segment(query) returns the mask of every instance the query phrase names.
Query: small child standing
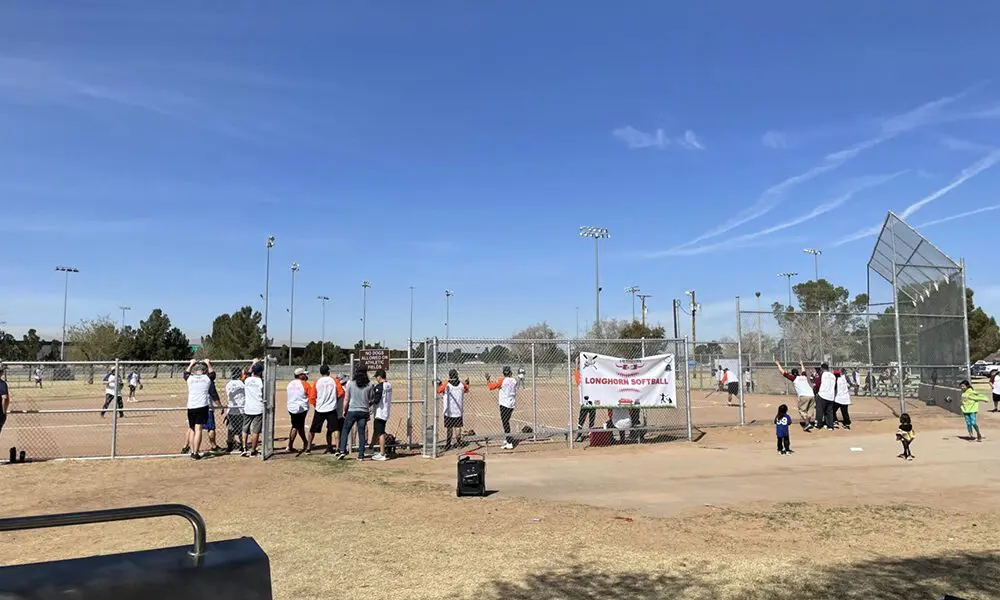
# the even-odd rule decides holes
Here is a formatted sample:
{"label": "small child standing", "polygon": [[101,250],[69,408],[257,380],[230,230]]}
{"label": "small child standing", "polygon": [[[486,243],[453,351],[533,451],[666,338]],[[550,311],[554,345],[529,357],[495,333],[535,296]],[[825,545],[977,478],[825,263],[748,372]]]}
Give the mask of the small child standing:
{"label": "small child standing", "polygon": [[790,454],[794,452],[790,449],[790,426],[792,423],[792,418],[788,413],[788,409],[787,405],[783,404],[779,406],[777,415],[774,419],[774,423],[776,427],[777,445],[778,452],[782,455]]}
{"label": "small child standing", "polygon": [[910,416],[906,413],[902,413],[900,417],[899,427],[896,434],[896,439],[902,443],[903,453],[897,456],[899,458],[912,461],[914,458],[910,450],[910,446],[915,436]]}
{"label": "small child standing", "polygon": [[977,422],[977,418],[979,410],[979,403],[989,401],[985,395],[974,390],[968,380],[964,380],[959,384],[962,391],[961,404],[961,410],[965,418],[968,434],[969,441],[975,440],[979,442],[983,439]]}

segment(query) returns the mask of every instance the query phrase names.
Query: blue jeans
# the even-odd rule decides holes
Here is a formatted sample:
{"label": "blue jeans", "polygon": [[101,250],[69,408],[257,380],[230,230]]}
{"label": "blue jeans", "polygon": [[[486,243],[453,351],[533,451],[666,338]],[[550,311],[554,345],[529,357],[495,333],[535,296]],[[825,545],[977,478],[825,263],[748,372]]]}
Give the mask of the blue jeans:
{"label": "blue jeans", "polygon": [[363,457],[366,447],[366,442],[367,424],[369,417],[369,412],[354,411],[350,411],[346,413],[343,429],[340,437],[339,452],[342,454],[347,454],[349,450],[347,446],[350,434],[353,427],[357,424],[359,440],[359,457]]}

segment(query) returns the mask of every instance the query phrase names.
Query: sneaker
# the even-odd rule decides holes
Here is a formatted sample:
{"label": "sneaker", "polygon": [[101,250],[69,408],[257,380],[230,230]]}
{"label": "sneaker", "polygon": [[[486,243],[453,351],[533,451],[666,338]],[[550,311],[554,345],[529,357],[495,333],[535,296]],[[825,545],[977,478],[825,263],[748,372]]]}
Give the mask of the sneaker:
{"label": "sneaker", "polygon": [[241,457],[248,458],[250,457],[250,452],[248,451],[243,451],[240,455]]}
{"label": "sneaker", "polygon": [[901,454],[898,455],[897,458],[902,459],[906,459],[907,457],[906,455],[901,453]]}
{"label": "sneaker", "polygon": [[191,453],[190,455],[191,459],[196,460],[200,460],[202,459],[202,455],[199,453]]}
{"label": "sneaker", "polygon": [[806,432],[811,432],[811,431],[814,427],[815,426],[811,423],[806,423],[802,429]]}
{"label": "sneaker", "polygon": [[190,447],[188,446],[182,447],[181,454],[188,454],[190,451]]}
{"label": "sneaker", "polygon": [[502,449],[507,450],[512,450],[514,449],[514,445],[512,443],[508,442],[502,446]]}
{"label": "sneaker", "polygon": [[257,457],[259,454],[260,453],[256,450],[255,450],[251,452],[250,456],[253,457]]}
{"label": "sneaker", "polygon": [[358,463],[359,462],[363,462],[367,460],[363,455],[359,455],[357,458]]}
{"label": "sneaker", "polygon": [[786,452],[782,450],[783,451],[779,451],[780,456],[781,455],[785,455],[786,453]]}
{"label": "sneaker", "polygon": [[914,457],[912,455],[908,457],[907,456],[906,460],[911,461],[915,460],[914,459]]}
{"label": "sneaker", "polygon": [[343,453],[338,452],[335,457],[335,460],[339,460],[337,461],[343,460],[347,458],[347,455]]}
{"label": "sneaker", "polygon": [[387,457],[380,453],[376,454],[372,457],[372,460],[379,461],[387,461],[388,459]]}
{"label": "sneaker", "polygon": [[851,426],[849,425],[844,425],[843,428],[845,430],[851,430]]}
{"label": "sneaker", "polygon": [[794,454],[795,452],[796,451],[790,449],[785,452],[788,454]]}

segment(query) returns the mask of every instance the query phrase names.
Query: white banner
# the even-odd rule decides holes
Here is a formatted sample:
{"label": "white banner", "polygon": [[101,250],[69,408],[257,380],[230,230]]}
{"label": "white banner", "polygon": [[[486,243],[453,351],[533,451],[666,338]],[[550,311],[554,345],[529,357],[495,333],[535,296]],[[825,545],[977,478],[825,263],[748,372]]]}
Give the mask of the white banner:
{"label": "white banner", "polygon": [[580,355],[580,393],[584,401],[589,401],[598,406],[643,406],[676,407],[676,385],[675,358],[673,354],[664,354],[637,359],[626,359],[584,352]]}

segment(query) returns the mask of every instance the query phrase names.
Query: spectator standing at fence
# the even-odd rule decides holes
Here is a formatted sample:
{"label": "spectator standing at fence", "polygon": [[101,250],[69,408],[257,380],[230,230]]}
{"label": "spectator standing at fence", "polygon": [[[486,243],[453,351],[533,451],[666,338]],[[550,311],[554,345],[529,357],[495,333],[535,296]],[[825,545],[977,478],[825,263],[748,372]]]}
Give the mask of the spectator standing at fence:
{"label": "spectator standing at fence", "polygon": [[838,410],[840,411],[841,420],[840,421],[844,430],[850,430],[851,424],[849,409],[851,402],[850,380],[848,378],[846,370],[834,371],[835,381],[835,387],[833,413],[835,418]]}
{"label": "spectator standing at fence", "polygon": [[747,393],[753,393],[753,384],[752,369],[748,366],[744,371],[744,388]]}
{"label": "spectator standing at fence", "polygon": [[250,374],[244,381],[244,388],[243,431],[246,442],[242,456],[247,457],[256,456],[258,452],[258,445],[263,423],[263,414],[265,410],[264,395],[264,384],[261,376],[264,371],[264,365],[255,359],[250,369]]}
{"label": "spectator standing at fence", "polygon": [[244,422],[244,411],[246,390],[243,378],[243,371],[238,367],[234,367],[231,372],[232,376],[230,381],[226,385],[225,390],[227,399],[226,406],[223,416],[223,420],[227,427],[227,439],[226,450],[228,454],[237,449],[240,453],[244,453],[246,440],[243,434]]}
{"label": "spectator standing at fence", "polygon": [[785,455],[793,453],[790,447],[790,427],[792,422],[792,418],[788,413],[788,406],[782,403],[778,408],[778,412],[774,420],[774,424],[776,428],[777,444],[777,450],[781,455]]}
{"label": "spectator standing at fence", "polygon": [[135,393],[137,388],[141,388],[141,379],[139,373],[134,370],[128,375],[129,397],[129,402],[136,402]]}
{"label": "spectator standing at fence", "polygon": [[800,361],[800,369],[793,368],[790,372],[786,371],[776,359],[775,364],[781,375],[793,384],[794,390],[797,396],[797,408],[800,418],[800,424],[804,431],[808,432],[812,430],[815,425],[815,421],[813,417],[813,409],[815,402],[815,392],[805,374],[805,369]]}
{"label": "spectator standing at fence", "polygon": [[209,387],[209,394],[210,404],[208,416],[204,429],[207,435],[210,445],[210,451],[214,453],[219,453],[223,449],[217,444],[216,427],[216,409],[224,407],[214,378],[211,379]]}
{"label": "spectator standing at fence", "polygon": [[312,447],[315,435],[323,431],[323,426],[326,425],[326,437],[327,447],[323,454],[334,454],[333,435],[335,431],[339,436],[343,426],[342,414],[338,409],[338,405],[342,402],[345,393],[340,381],[330,375],[330,369],[328,365],[321,365],[320,370],[320,377],[315,384],[316,395],[315,410],[309,433],[309,447]]}
{"label": "spectator standing at fence", "polygon": [[2,433],[9,409],[10,399],[9,387],[6,381],[6,375],[5,366],[0,363],[0,433]]}
{"label": "spectator standing at fence", "polygon": [[518,381],[519,387],[524,387],[526,372],[525,368],[523,366],[518,369]]}
{"label": "spectator standing at fence", "polygon": [[384,461],[388,460],[386,453],[386,427],[391,413],[392,391],[392,384],[387,379],[386,371],[382,369],[377,369],[374,374],[375,380],[373,391],[373,431],[372,446],[379,445],[379,451],[372,458],[377,461]]}
{"label": "spectator standing at fence", "polygon": [[463,445],[462,437],[464,402],[464,396],[469,390],[469,383],[467,379],[463,384],[456,369],[450,369],[448,381],[441,383],[437,390],[442,396],[444,425],[446,429],[446,442],[444,451],[451,450],[453,434],[457,438],[456,443],[459,448]]}
{"label": "spectator standing at fence", "polygon": [[203,430],[208,421],[211,410],[210,390],[215,379],[215,373],[210,361],[206,359],[203,364],[192,359],[182,375],[187,384],[188,390],[187,408],[188,426],[185,445],[181,453],[190,453],[191,458],[197,460],[203,458],[200,452]]}
{"label": "spectator standing at fence", "polygon": [[103,419],[107,410],[113,401],[116,404],[119,418],[124,418],[123,403],[120,384],[116,370],[112,369],[103,379],[106,387],[105,401],[100,414]]}
{"label": "spectator standing at fence", "polygon": [[820,423],[819,429],[827,428],[832,431],[835,427],[834,414],[836,407],[835,401],[836,389],[836,377],[830,372],[828,363],[822,363],[818,370],[817,405],[816,409],[817,413],[817,419]]}
{"label": "spectator standing at fence", "polygon": [[961,410],[965,419],[969,442],[974,439],[978,442],[982,442],[982,435],[977,420],[979,409],[979,403],[988,401],[987,397],[983,394],[973,389],[968,380],[964,380],[959,384],[962,391],[961,404]]}
{"label": "spectator standing at fence", "polygon": [[41,367],[36,367],[34,370],[34,380],[36,388],[43,388],[42,375],[42,371]]}
{"label": "spectator standing at fence", "polygon": [[486,373],[487,386],[490,391],[498,391],[498,399],[501,421],[505,436],[505,442],[503,449],[510,450],[514,448],[514,441],[511,435],[510,420],[515,409],[518,384],[516,379],[512,377],[512,372],[510,366],[505,366],[502,371],[503,375],[496,381],[492,381],[490,375]]}
{"label": "spectator standing at fence", "polygon": [[359,441],[358,461],[363,461],[366,447],[367,423],[369,418],[372,394],[372,386],[365,367],[363,364],[356,367],[352,378],[345,387],[345,398],[343,402],[345,417],[344,426],[341,433],[339,449],[336,459],[341,460],[346,458],[350,450],[349,445],[349,438],[352,430],[356,425]]}
{"label": "spectator standing at fence", "polygon": [[288,439],[287,453],[295,452],[294,443],[297,436],[301,437],[304,449],[298,454],[311,452],[311,445],[305,431],[305,426],[310,404],[314,402],[315,392],[308,382],[308,371],[302,368],[295,368],[294,373],[294,379],[287,385],[287,408],[291,423]]}

